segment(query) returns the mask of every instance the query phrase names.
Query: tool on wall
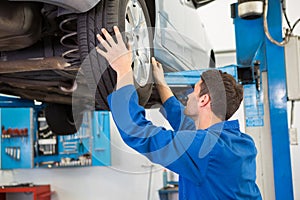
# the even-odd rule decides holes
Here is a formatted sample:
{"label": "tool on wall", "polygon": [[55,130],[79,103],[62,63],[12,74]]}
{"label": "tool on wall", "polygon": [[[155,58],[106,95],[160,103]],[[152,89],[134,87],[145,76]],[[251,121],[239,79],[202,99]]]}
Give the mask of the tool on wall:
{"label": "tool on wall", "polygon": [[38,155],[56,155],[58,151],[58,144],[57,137],[50,129],[46,121],[45,115],[43,111],[40,111],[37,122],[38,122],[37,139],[37,149]]}
{"label": "tool on wall", "polygon": [[5,149],[5,153],[12,158],[16,160],[20,160],[21,158],[21,148],[19,147],[6,147]]}
{"label": "tool on wall", "polygon": [[27,137],[28,135],[28,128],[11,128],[5,129],[5,126],[2,126],[2,138],[6,138],[19,137]]}

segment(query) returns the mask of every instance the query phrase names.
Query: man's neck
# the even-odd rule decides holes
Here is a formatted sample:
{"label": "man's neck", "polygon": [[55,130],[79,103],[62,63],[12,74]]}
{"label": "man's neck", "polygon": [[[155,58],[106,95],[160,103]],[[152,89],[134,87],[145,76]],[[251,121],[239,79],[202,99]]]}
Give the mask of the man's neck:
{"label": "man's neck", "polygon": [[201,116],[197,119],[193,121],[195,121],[195,125],[197,129],[206,129],[213,125],[221,122],[222,120],[214,115],[214,114],[210,113],[212,114],[206,115],[202,115],[202,118]]}

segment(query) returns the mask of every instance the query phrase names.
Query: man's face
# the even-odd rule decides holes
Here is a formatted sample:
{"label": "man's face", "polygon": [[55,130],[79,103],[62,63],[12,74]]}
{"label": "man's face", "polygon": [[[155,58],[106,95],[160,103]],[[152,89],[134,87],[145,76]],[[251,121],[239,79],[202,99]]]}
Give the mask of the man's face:
{"label": "man's face", "polygon": [[198,115],[198,108],[199,96],[201,88],[200,84],[202,83],[202,80],[201,80],[195,84],[193,92],[188,95],[188,99],[186,107],[184,111],[184,114],[194,119],[196,117],[197,119]]}

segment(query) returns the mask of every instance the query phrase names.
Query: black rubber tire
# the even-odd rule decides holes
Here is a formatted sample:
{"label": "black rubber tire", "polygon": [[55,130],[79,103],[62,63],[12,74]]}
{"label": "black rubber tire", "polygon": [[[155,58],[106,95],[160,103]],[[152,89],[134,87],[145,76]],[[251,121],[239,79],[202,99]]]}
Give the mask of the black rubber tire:
{"label": "black rubber tire", "polygon": [[[81,68],[82,68],[89,88],[92,94],[95,95],[95,106],[96,110],[109,110],[107,100],[107,96],[114,90],[116,83],[116,74],[112,68],[109,65],[106,60],[95,51],[95,46],[99,44],[96,38],[96,34],[99,33],[101,28],[106,28],[113,35],[113,26],[118,26],[121,32],[125,32],[125,17],[126,7],[128,0],[102,0],[99,4],[89,11],[78,16],[78,23],[77,27],[79,48],[81,60],[82,61]],[[149,80],[147,85],[143,87],[138,87],[137,91],[139,95],[140,104],[144,106],[148,101],[152,91],[153,81]],[[141,5],[145,15],[147,26],[151,28],[151,23],[146,4],[145,4],[144,0],[138,0]],[[153,36],[150,32],[150,44],[152,45],[153,40]],[[152,56],[153,54],[153,49],[151,48]],[[149,77],[150,80],[153,77]]]}
{"label": "black rubber tire", "polygon": [[75,114],[73,114],[72,106],[70,105],[58,104],[48,104],[45,109],[45,115],[47,123],[52,132],[57,135],[68,135],[76,133],[79,129],[82,123],[83,119],[83,113],[78,112]]}

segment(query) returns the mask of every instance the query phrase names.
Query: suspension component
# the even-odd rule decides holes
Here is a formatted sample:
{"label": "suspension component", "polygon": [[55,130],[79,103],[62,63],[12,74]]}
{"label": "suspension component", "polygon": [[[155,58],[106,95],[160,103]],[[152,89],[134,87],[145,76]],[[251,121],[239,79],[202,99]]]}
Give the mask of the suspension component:
{"label": "suspension component", "polygon": [[[77,16],[75,15],[65,15],[66,19],[62,20],[59,25],[60,30],[64,33],[65,33],[65,35],[61,37],[60,42],[66,49],[67,50],[63,52],[61,56],[72,66],[77,66],[77,67],[81,64],[79,50],[77,38]],[[70,93],[74,92],[77,88],[77,84],[75,80],[74,79],[72,87],[68,88],[61,86],[59,87],[63,92]]]}
{"label": "suspension component", "polygon": [[63,54],[62,52],[62,56],[69,64],[70,62],[71,66],[78,65],[76,66],[80,65],[81,62],[80,61],[79,49],[77,39],[77,27],[76,29],[77,21],[77,16],[75,15],[67,15],[66,17],[59,25],[60,30],[65,34],[62,38],[61,36],[60,43],[67,49]]}

